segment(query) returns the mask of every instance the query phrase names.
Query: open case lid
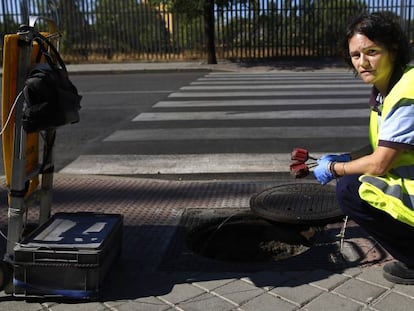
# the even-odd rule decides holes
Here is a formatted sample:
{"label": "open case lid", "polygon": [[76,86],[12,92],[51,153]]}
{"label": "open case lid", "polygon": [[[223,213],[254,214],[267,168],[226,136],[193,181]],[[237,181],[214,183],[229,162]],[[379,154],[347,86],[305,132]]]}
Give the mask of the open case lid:
{"label": "open case lid", "polygon": [[106,214],[88,213],[57,213],[50,218],[47,222],[35,230],[19,244],[20,248],[36,248],[71,249],[100,249],[105,239],[118,225],[122,224],[122,215],[116,214]]}

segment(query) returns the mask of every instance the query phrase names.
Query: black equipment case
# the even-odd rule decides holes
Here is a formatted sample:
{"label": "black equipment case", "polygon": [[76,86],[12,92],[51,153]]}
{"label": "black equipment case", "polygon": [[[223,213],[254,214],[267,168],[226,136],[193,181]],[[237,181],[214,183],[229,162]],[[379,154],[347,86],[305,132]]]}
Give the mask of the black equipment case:
{"label": "black equipment case", "polygon": [[44,224],[35,230],[26,238],[14,248],[15,255],[14,264],[14,295],[18,297],[61,297],[81,299],[98,299],[100,289],[104,279],[110,267],[121,253],[123,217],[118,214],[105,214],[81,212],[79,213],[56,213]]}

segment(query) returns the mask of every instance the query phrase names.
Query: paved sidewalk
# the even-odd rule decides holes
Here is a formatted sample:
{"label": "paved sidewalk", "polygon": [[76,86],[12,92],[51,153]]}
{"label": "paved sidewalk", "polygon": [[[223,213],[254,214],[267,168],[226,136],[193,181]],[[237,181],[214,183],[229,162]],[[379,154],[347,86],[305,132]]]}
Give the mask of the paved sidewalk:
{"label": "paved sidewalk", "polygon": [[208,64],[202,61],[186,62],[156,62],[152,63],[148,62],[124,63],[92,64],[70,64],[66,66],[70,74],[112,73],[133,72],[157,72],[180,71],[200,71],[255,72],[264,72],[276,70],[281,71],[298,71],[321,70],[347,70],[340,60],[339,61],[330,59],[287,61],[282,59],[281,61],[248,63],[238,63],[227,61],[220,61],[216,64]]}
{"label": "paved sidewalk", "polygon": [[[122,256],[120,262],[115,265],[105,281],[99,301],[61,301],[48,298],[33,300],[17,299],[3,293],[0,297],[0,310],[54,310],[89,310],[93,311],[112,310],[301,310],[412,310],[414,287],[391,284],[383,279],[381,265],[392,259],[352,222],[348,226],[342,257],[339,251],[339,239],[335,237],[340,231],[342,222],[332,223],[325,227],[322,240],[300,255],[282,261],[242,263],[230,263],[206,258],[190,250],[184,241],[190,234],[181,219],[190,212],[206,212],[210,215],[226,211],[249,211],[249,201],[252,195],[274,186],[289,183],[298,183],[288,176],[271,181],[179,181],[116,177],[88,176],[55,174],[53,212],[92,211],[123,214],[125,218]],[[1,228],[3,232],[7,223],[7,207],[3,206],[0,216]],[[1,202],[6,202],[5,188],[1,190]],[[29,221],[35,221],[36,211],[29,213]]]}

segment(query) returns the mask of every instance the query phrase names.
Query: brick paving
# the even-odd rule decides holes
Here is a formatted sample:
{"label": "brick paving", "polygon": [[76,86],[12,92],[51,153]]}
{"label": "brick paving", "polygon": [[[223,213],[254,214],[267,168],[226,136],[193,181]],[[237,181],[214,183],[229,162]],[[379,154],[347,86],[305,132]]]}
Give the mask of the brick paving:
{"label": "brick paving", "polygon": [[[249,199],[253,194],[283,183],[295,181],[283,179],[271,181],[172,181],[117,177],[81,176],[57,174],[55,178],[53,212],[99,211],[124,214],[123,250],[120,261],[115,264],[107,277],[98,301],[60,301],[49,298],[33,299],[18,299],[3,292],[0,297],[0,310],[66,310],[88,311],[115,310],[314,310],[411,310],[414,297],[414,287],[391,284],[382,277],[382,265],[392,259],[357,226],[350,221],[343,249],[348,258],[336,267],[331,263],[317,267],[308,265],[306,260],[301,266],[285,264],[283,260],[264,267],[253,263],[247,270],[239,269],[222,269],[223,262],[203,259],[209,262],[205,267],[201,264],[192,265],[188,261],[189,270],[181,263],[173,263],[166,269],[162,263],[173,240],[182,215],[188,209],[216,210],[233,208],[249,210]],[[1,189],[0,227],[3,232],[7,222],[7,211],[5,189]],[[334,234],[340,233],[341,223],[334,223],[325,227]],[[29,211],[29,221],[36,221],[36,211]],[[198,255],[192,253],[188,260],[194,260]],[[327,255],[333,248],[327,248]]]}

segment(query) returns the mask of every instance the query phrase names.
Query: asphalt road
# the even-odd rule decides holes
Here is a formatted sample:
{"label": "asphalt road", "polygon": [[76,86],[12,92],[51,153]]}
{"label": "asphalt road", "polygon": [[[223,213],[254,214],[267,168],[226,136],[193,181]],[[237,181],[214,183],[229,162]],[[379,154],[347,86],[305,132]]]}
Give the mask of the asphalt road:
{"label": "asphalt road", "polygon": [[[146,111],[156,102],[164,99],[171,93],[188,84],[204,74],[200,72],[173,72],[169,73],[137,73],[131,74],[73,75],[69,76],[83,97],[81,103],[82,108],[80,112],[81,121],[76,124],[66,125],[58,129],[54,151],[55,165],[55,171],[58,171],[72,161],[85,150],[89,148],[99,149],[99,144],[101,140],[128,122],[139,113]],[[3,165],[0,174],[3,174]]]}
{"label": "asphalt road", "polygon": [[180,72],[112,74],[92,75],[70,75],[82,97],[81,122],[59,128],[54,149],[56,171],[75,174],[99,174],[144,176],[160,178],[192,178],[203,173],[211,178],[223,178],[226,174],[251,177],[261,175],[288,172],[290,163],[289,154],[294,147],[308,148],[314,156],[326,153],[351,151],[367,143],[367,128],[369,111],[366,103],[370,87],[357,81],[351,74],[340,71],[300,73],[286,72],[258,73]]}

